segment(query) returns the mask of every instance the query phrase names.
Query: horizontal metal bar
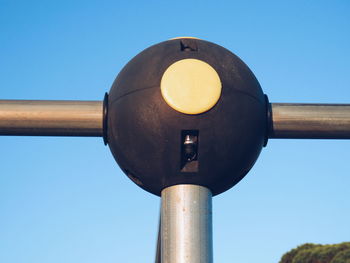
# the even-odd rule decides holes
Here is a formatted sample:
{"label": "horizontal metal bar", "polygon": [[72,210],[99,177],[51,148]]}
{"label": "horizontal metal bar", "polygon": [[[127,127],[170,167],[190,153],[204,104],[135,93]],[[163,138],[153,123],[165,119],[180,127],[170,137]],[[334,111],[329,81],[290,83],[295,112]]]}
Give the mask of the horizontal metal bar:
{"label": "horizontal metal bar", "polygon": [[350,104],[299,104],[277,103],[271,103],[271,125],[269,133],[269,138],[284,138],[307,139],[350,139]]}
{"label": "horizontal metal bar", "polygon": [[[18,100],[0,100],[0,135],[18,135],[41,136],[88,136],[99,137],[103,136],[103,101],[52,101]],[[342,139],[350,139],[350,104],[303,104],[271,103],[271,128],[269,132],[269,138]]]}
{"label": "horizontal metal bar", "polygon": [[101,137],[103,134],[103,101],[56,101],[22,100],[0,100],[0,135],[16,135],[39,136],[84,136]]}

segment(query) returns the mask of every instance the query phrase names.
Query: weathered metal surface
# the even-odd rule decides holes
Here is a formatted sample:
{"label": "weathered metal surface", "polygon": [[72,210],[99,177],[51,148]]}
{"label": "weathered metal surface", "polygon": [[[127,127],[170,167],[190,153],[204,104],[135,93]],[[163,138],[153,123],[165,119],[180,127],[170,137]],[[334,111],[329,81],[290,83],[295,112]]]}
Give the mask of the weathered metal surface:
{"label": "weathered metal surface", "polygon": [[350,104],[300,104],[278,103],[271,103],[271,125],[269,133],[269,138],[313,139],[350,139]]}
{"label": "weathered metal surface", "polygon": [[213,263],[212,229],[212,195],[209,189],[202,186],[192,185],[176,185],[164,189],[161,195],[162,199],[161,212],[161,263]]}
{"label": "weathered metal surface", "polygon": [[103,130],[103,101],[56,101],[22,100],[0,100],[0,135],[56,136],[89,136],[98,137],[102,136]]}

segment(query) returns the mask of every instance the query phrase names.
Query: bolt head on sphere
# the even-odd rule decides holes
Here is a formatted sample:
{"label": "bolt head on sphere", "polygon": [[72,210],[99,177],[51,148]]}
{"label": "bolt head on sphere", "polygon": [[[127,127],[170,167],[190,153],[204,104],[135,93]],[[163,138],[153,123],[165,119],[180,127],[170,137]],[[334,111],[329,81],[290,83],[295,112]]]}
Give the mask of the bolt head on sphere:
{"label": "bolt head on sphere", "polygon": [[124,67],[115,80],[109,94],[107,123],[107,140],[112,153],[121,168],[129,178],[146,191],[159,195],[164,188],[179,184],[193,184],[207,187],[216,195],[226,191],[240,181],[248,172],[256,161],[266,139],[267,133],[267,101],[257,80],[248,67],[236,56],[225,48],[203,40],[188,38],[180,38],[163,42],[150,47],[138,54]]}

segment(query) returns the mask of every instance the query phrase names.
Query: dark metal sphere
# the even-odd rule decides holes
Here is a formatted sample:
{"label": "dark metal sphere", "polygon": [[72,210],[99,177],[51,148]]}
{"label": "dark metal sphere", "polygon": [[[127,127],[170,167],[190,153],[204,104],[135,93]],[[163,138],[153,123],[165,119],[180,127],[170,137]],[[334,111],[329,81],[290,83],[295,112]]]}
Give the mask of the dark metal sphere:
{"label": "dark metal sphere", "polygon": [[[246,65],[236,56],[225,48],[203,40],[182,38],[166,41],[150,47],[145,50],[132,59],[122,70],[117,77],[109,93],[107,124],[107,140],[112,153],[121,168],[131,180],[144,189],[159,196],[163,188],[178,184],[194,184],[208,187],[214,195],[224,192],[240,181],[249,171],[257,159],[266,139],[267,125],[267,101],[256,78]],[[194,115],[185,114],[175,110],[166,103],[162,96],[160,86],[161,78],[169,66],[180,60],[190,58],[197,59],[208,63],[218,73],[222,86],[221,96],[215,106],[203,113]]]}

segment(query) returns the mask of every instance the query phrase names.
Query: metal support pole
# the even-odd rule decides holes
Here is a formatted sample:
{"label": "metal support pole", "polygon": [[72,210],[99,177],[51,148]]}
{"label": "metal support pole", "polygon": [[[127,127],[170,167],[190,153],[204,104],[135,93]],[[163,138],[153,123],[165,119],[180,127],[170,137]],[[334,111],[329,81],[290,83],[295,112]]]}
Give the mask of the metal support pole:
{"label": "metal support pole", "polygon": [[283,138],[306,139],[350,139],[350,104],[302,104],[280,103],[271,103],[271,129],[269,132],[269,138]]}
{"label": "metal support pole", "polygon": [[17,135],[40,136],[88,136],[99,137],[103,135],[103,101],[49,101],[27,100],[0,100],[0,135]]}
{"label": "metal support pole", "polygon": [[213,263],[212,232],[212,194],[206,187],[194,185],[176,185],[164,189],[161,194],[162,201],[161,208],[161,263]]}

